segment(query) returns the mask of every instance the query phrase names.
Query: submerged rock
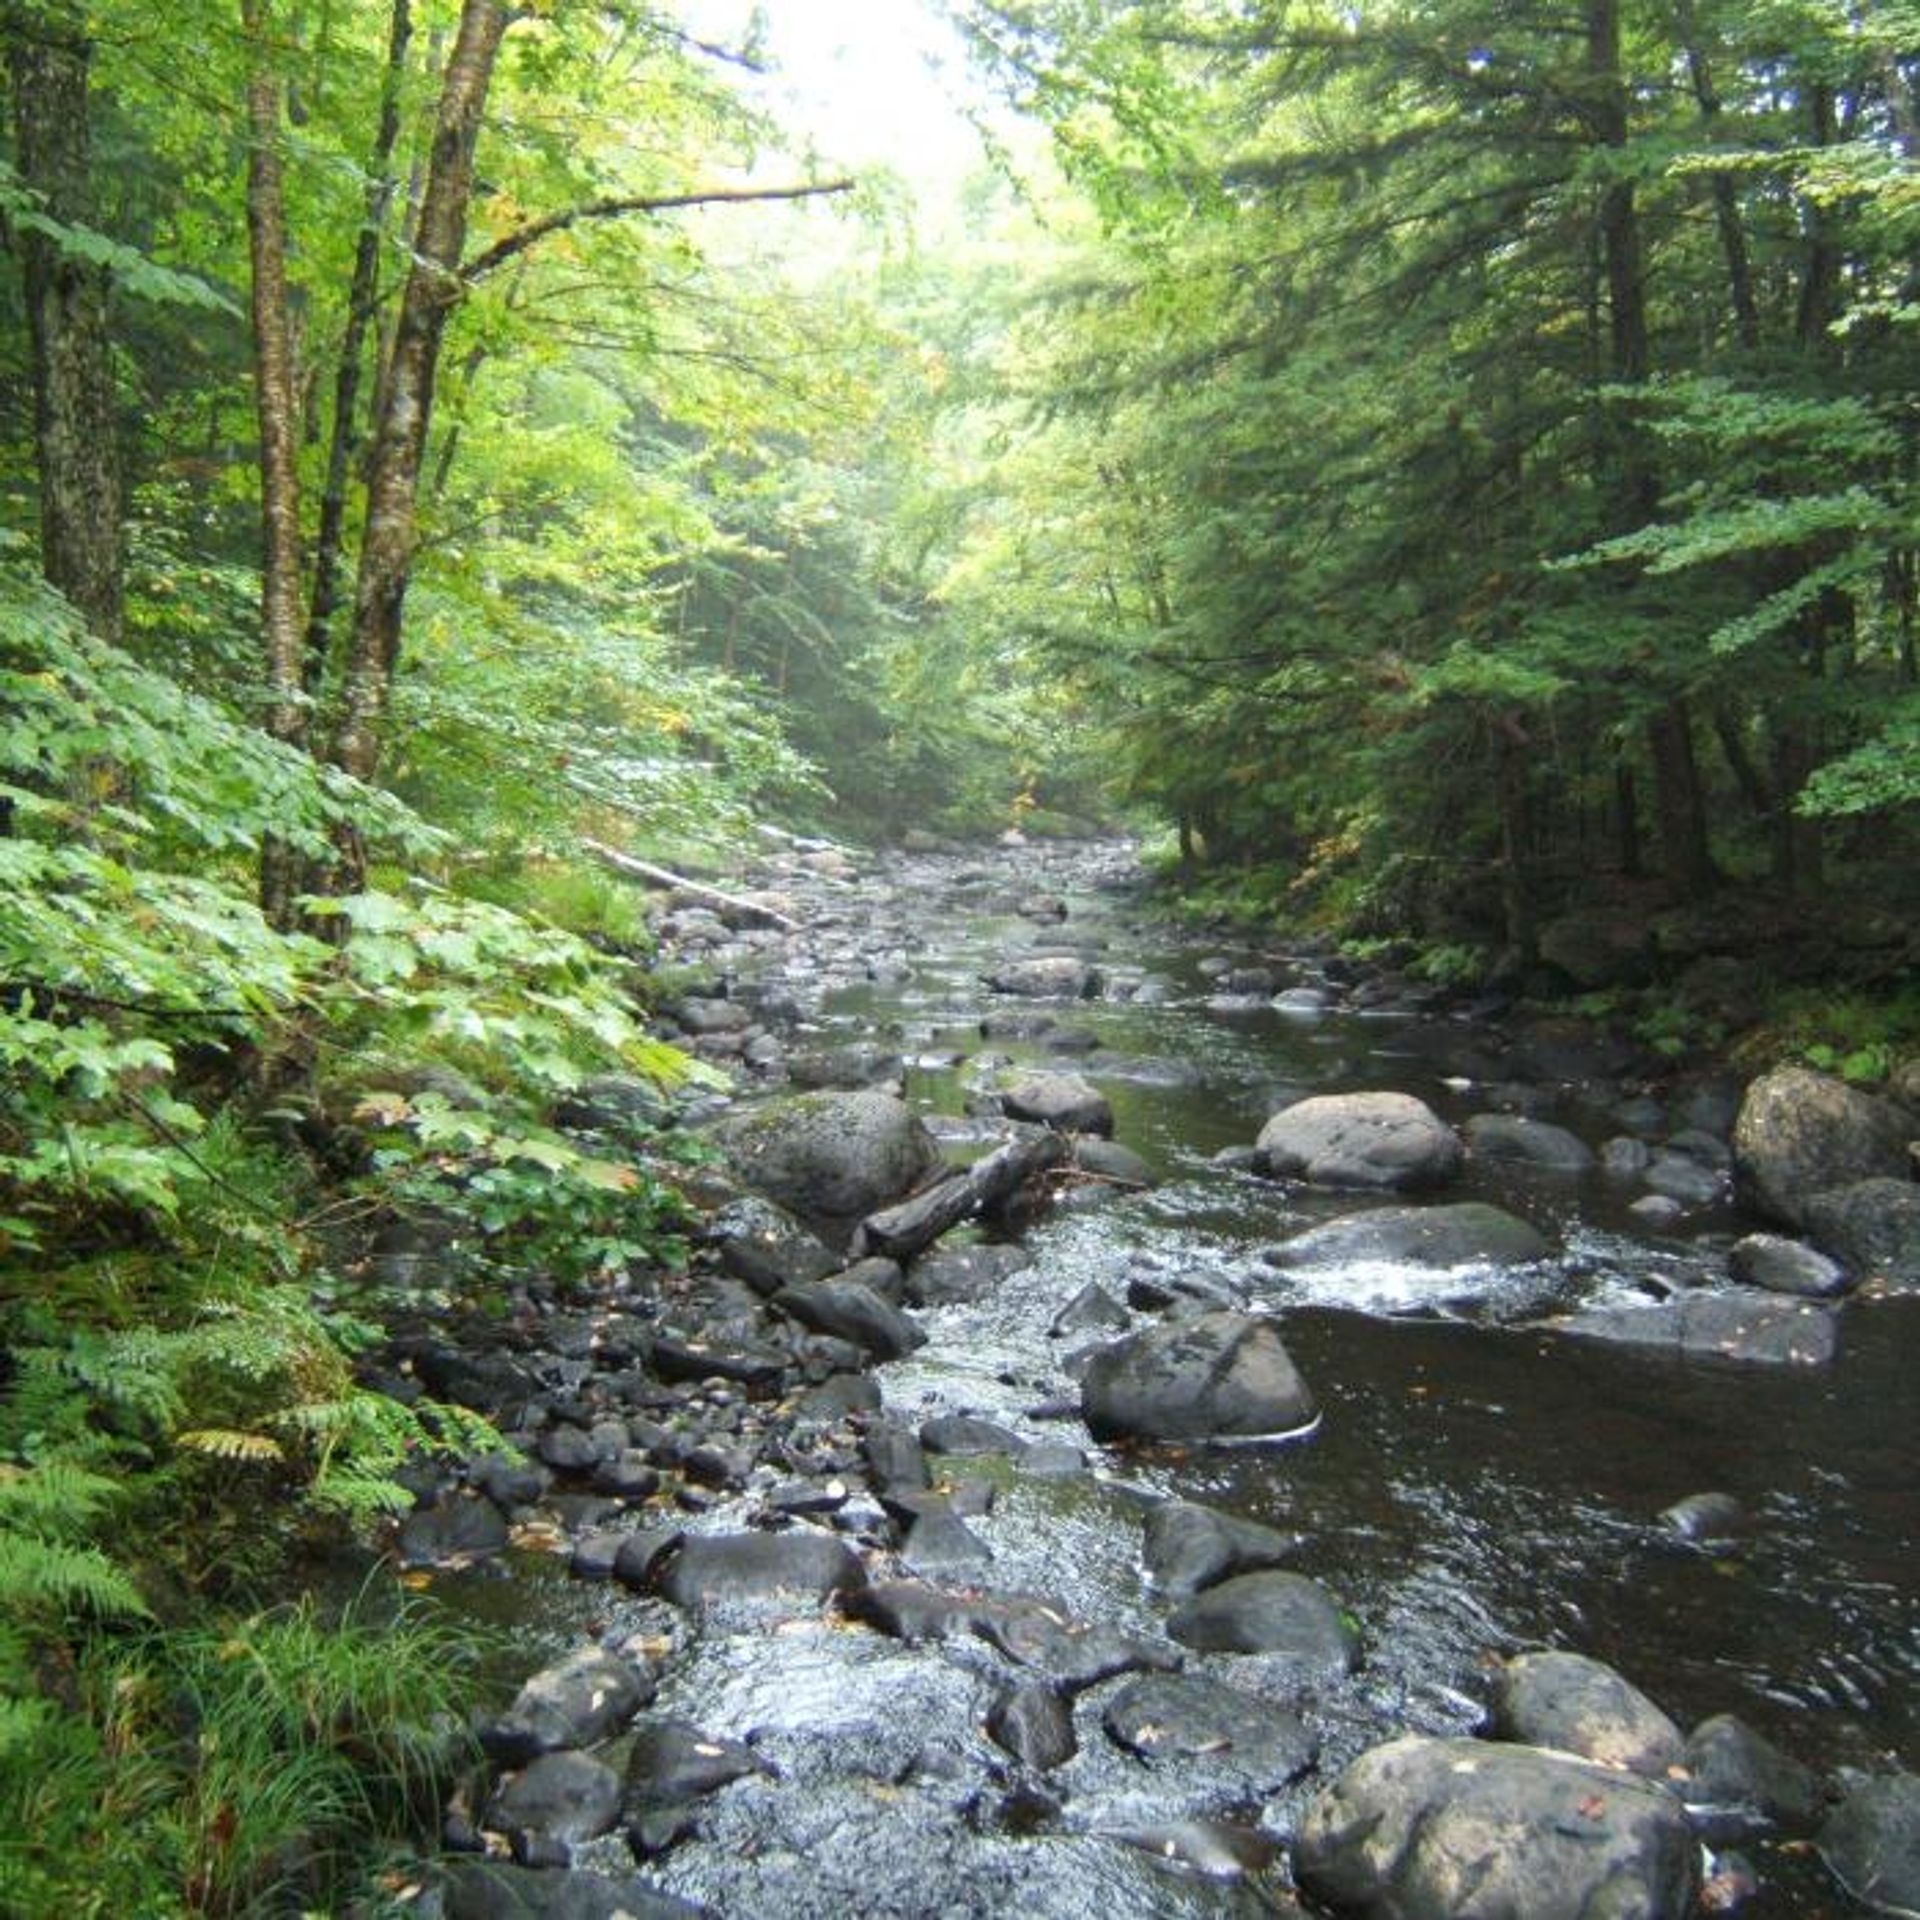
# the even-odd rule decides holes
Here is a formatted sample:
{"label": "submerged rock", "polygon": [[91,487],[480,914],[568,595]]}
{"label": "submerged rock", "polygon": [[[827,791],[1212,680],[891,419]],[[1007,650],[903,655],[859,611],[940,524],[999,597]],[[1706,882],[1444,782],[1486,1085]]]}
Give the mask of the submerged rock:
{"label": "submerged rock", "polygon": [[1007,961],[984,978],[995,992],[1017,997],[1077,999],[1091,998],[1099,991],[1100,974],[1085,961],[1071,956],[1047,956]]}
{"label": "submerged rock", "polygon": [[1108,1136],[1114,1129],[1114,1112],[1108,1099],[1080,1075],[1061,1073],[1030,1073],[1002,1092],[1002,1110],[1011,1118],[1040,1124],[1061,1132]]}
{"label": "submerged rock", "polygon": [[1082,1411],[1096,1439],[1132,1438],[1165,1441],[1275,1436],[1299,1432],[1317,1418],[1316,1406],[1270,1319],[1229,1310],[1205,1312],[1189,1320],[1146,1329],[1095,1352],[1082,1381]]}
{"label": "submerged rock", "polygon": [[1597,1164],[1593,1150],[1567,1129],[1531,1117],[1494,1113],[1471,1116],[1462,1128],[1469,1151],[1480,1158],[1509,1161],[1560,1172],[1579,1173]]}
{"label": "submerged rock", "polygon": [[1263,1250],[1262,1258],[1279,1269],[1372,1261],[1440,1268],[1485,1264],[1525,1264],[1548,1257],[1550,1249],[1544,1237],[1528,1223],[1497,1207],[1477,1201],[1430,1207],[1385,1207],[1357,1212],[1304,1231],[1276,1247]]}
{"label": "submerged rock", "polygon": [[1151,1675],[1128,1684],[1106,1707],[1102,1722],[1114,1742],[1148,1763],[1205,1761],[1257,1790],[1274,1791],[1306,1772],[1318,1755],[1318,1739],[1295,1714],[1266,1700],[1211,1679],[1188,1675]]}
{"label": "submerged rock", "polygon": [[1457,1920],[1469,1914],[1505,1920],[1683,1920],[1693,1906],[1698,1848],[1676,1797],[1652,1783],[1565,1754],[1467,1739],[1443,1739],[1404,1735],[1364,1754],[1309,1807],[1295,1850],[1295,1872],[1305,1890],[1341,1913],[1391,1920]]}
{"label": "submerged rock", "polygon": [[1695,1823],[1720,1838],[1777,1827],[1792,1833],[1803,1832],[1813,1819],[1818,1799],[1818,1782],[1810,1770],[1732,1714],[1720,1714],[1701,1723],[1688,1738],[1684,1759],[1686,1775],[1681,1791]]}
{"label": "submerged rock", "polygon": [[1747,1290],[1688,1294],[1656,1306],[1591,1308],[1552,1323],[1565,1334],[1644,1349],[1684,1360],[1746,1364],[1820,1365],[1831,1361],[1838,1348],[1838,1323],[1833,1308]]}
{"label": "submerged rock", "polygon": [[1255,1147],[1272,1175],[1299,1178],[1316,1185],[1404,1190],[1439,1185],[1456,1176],[1465,1157],[1461,1141],[1422,1101],[1401,1092],[1367,1092],[1309,1097],[1286,1108],[1267,1120]]}

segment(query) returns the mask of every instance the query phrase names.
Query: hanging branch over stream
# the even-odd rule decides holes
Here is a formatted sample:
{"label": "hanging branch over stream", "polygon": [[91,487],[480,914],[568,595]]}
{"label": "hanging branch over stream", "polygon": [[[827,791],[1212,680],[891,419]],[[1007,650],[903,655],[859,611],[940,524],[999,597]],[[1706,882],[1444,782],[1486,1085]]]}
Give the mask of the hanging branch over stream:
{"label": "hanging branch over stream", "polygon": [[791,200],[838,195],[852,190],[857,182],[845,177],[831,181],[762,188],[709,188],[668,195],[634,195],[614,196],[557,211],[532,220],[484,250],[461,270],[461,280],[470,286],[485,278],[544,239],[584,222],[708,205]]}
{"label": "hanging branch over stream", "polygon": [[579,843],[587,851],[617,871],[668,889],[685,892],[724,910],[790,932],[801,931],[800,923],[774,908],[745,896],[732,894],[638,858],[588,837]]}

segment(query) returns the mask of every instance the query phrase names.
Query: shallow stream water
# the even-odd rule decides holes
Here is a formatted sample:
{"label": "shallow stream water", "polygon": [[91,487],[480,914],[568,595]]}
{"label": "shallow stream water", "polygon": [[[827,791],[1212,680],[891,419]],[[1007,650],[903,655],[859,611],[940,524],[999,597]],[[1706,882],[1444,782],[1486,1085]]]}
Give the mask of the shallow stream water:
{"label": "shallow stream water", "polygon": [[[983,1585],[1050,1596],[1069,1615],[1159,1633],[1166,1616],[1139,1573],[1140,1514],[1157,1497],[1194,1498],[1306,1536],[1294,1566],[1328,1586],[1360,1625],[1362,1665],[1309,1703],[1324,1748],[1317,1775],[1259,1803],[1152,1778],[1101,1733],[1099,1689],[1079,1704],[1080,1755],[1038,1785],[1017,1780],[979,1726],[1005,1665],[983,1647],[906,1648],[864,1630],[810,1620],[688,1639],[657,1704],[730,1736],[753,1733],[781,1783],[730,1788],[695,1835],[653,1865],[659,1883],[730,1916],[1204,1914],[1291,1911],[1283,1871],[1225,1883],[1183,1874],[1112,1836],[1187,1811],[1226,1811],[1283,1841],[1308,1796],[1351,1756],[1395,1732],[1472,1730],[1498,1656],[1541,1645],[1611,1662],[1682,1725],[1731,1710],[1820,1770],[1920,1760],[1919,1299],[1856,1300],[1845,1307],[1838,1359],[1824,1369],[1686,1364],[1568,1338],[1544,1324],[1565,1308],[1724,1284],[1731,1209],[1702,1207],[1655,1234],[1602,1175],[1554,1176],[1474,1161],[1454,1198],[1489,1198],[1545,1230],[1556,1256],[1490,1281],[1372,1265],[1281,1274],[1258,1251],[1302,1226],[1366,1202],[1268,1181],[1220,1162],[1285,1101],[1316,1091],[1398,1087],[1455,1121],[1512,1097],[1506,1035],[1435,1012],[1285,1014],[1264,1003],[1225,1008],[1201,961],[1264,957],[1183,934],[1145,915],[1122,849],[989,860],[909,860],[834,897],[849,938],[840,965],[797,955],[769,963],[813,996],[817,1042],[883,1038],[908,1059],[907,1092],[960,1160],[993,1137],[968,1106],[1016,1061],[1083,1073],[1113,1101],[1117,1139],[1148,1159],[1161,1183],[1148,1192],[1074,1193],[1023,1236],[1032,1264],[982,1299],[925,1313],[930,1345],[878,1372],[890,1412],[912,1424],[940,1411],[988,1415],[1026,1436],[1088,1445],[1094,1472],[1058,1480],[1002,1471],[994,1510],[970,1523],[994,1554]],[[1072,1391],[1050,1322],[1089,1280],[1124,1300],[1131,1279],[1200,1275],[1273,1312],[1324,1413],[1317,1431],[1289,1445],[1129,1452],[1094,1449],[1076,1420],[1036,1419],[1036,1409]],[[1007,955],[1063,947],[1086,954],[1131,996],[1036,1008],[989,993],[981,977]],[[629,1603],[534,1570],[485,1597],[553,1644]],[[1756,1917],[1853,1912],[1806,1848],[1758,1846]],[[1638,1084],[1528,1075],[1530,1109],[1599,1143]],[[1734,1551],[1714,1556],[1679,1542],[1658,1518],[1677,1499],[1712,1488],[1738,1496],[1752,1520]],[[1069,1059],[1047,1041],[983,1039],[983,1016],[1038,1009],[1099,1042]],[[1063,893],[1068,917],[1050,925],[1012,910],[1020,893]],[[1248,1685],[1245,1659],[1204,1655],[1189,1666]],[[1310,957],[1280,962],[1279,987],[1320,984]],[[874,965],[874,928],[897,940]]]}

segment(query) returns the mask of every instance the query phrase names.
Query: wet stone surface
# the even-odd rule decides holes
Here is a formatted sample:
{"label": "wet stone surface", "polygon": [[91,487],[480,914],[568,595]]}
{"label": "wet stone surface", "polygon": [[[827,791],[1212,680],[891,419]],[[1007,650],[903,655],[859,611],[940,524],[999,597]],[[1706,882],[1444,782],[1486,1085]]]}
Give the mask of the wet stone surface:
{"label": "wet stone surface", "polygon": [[[1468,1840],[1492,1819],[1521,1911],[1684,1912],[1703,1839],[1744,1850],[1711,1880],[1758,1920],[1838,1910],[1835,1879],[1796,1835],[1820,1833],[1842,1879],[1908,1843],[1904,1784],[1828,1819],[1840,1773],[1920,1757],[1920,1581],[1912,1468],[1920,1433],[1909,1381],[1920,1303],[1866,1288],[1834,1307],[1749,1283],[1727,1176],[1737,1098],[1576,1025],[1476,1008],[1314,949],[1177,934],[1150,916],[1130,850],[1106,845],[847,856],[795,843],[733,884],[778,895],[798,934],[688,906],[668,916],[669,955],[713,970],[683,1002],[689,1041],[735,1075],[722,1132],[747,1144],[688,1274],[582,1305],[527,1292],[508,1321],[458,1327],[424,1312],[393,1362],[500,1418],[508,1450],[427,1494],[402,1541],[444,1604],[508,1628],[518,1651],[486,1725],[489,1768],[467,1816],[536,1867],[450,1857],[427,1898],[449,1915],[710,1913],[738,1920],[1440,1913]],[[1028,1158],[1006,1089],[1073,1078],[1127,1161],[1075,1147]],[[1488,1736],[1507,1725],[1608,1753],[1652,1725],[1643,1778],[1566,1757],[1542,1768]],[[1581,1656],[1579,1698],[1519,1703],[1504,1679],[1543,1651]],[[1192,1382],[1119,1369],[1125,1344],[1199,1363]],[[750,1116],[801,1091],[810,1096],[785,1134]],[[1178,1418],[1137,1412],[1177,1388]],[[894,1246],[935,1219],[932,1245]]]}

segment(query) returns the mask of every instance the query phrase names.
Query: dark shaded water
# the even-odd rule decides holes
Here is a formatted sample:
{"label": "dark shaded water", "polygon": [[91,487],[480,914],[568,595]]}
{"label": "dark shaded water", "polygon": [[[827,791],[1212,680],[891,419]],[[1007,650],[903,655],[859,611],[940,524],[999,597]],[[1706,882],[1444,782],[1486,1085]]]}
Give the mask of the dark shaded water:
{"label": "dark shaded water", "polygon": [[[1541,1644],[1612,1662],[1684,1726],[1733,1710],[1819,1769],[1920,1758],[1920,1393],[1920,1299],[1849,1304],[1837,1362],[1822,1371],[1680,1365],[1578,1342],[1537,1325],[1549,1310],[1723,1281],[1728,1212],[1695,1211],[1666,1237],[1640,1231],[1600,1176],[1552,1179],[1475,1164],[1459,1197],[1489,1197],[1536,1222],[1562,1249],[1554,1260],[1489,1286],[1373,1266],[1284,1276],[1259,1261],[1259,1247],[1356,1199],[1305,1193],[1214,1165],[1217,1150],[1249,1144],[1275,1105],[1313,1090],[1392,1086],[1422,1094],[1453,1120],[1493,1104],[1475,1066],[1502,1078],[1497,1036],[1448,1021],[1333,1012],[1314,1019],[1210,1008],[1201,947],[1141,920],[1124,890],[1074,895],[1064,926],[1040,927],[1005,910],[1006,874],[927,860],[847,912],[889,921],[900,943],[884,983],[846,979],[820,1001],[821,1038],[889,1037],[910,1059],[909,1090],[962,1158],[990,1131],[965,1111],[1012,1059],[1081,1071],[1112,1098],[1119,1140],[1147,1157],[1165,1182],[1154,1192],[1070,1203],[1027,1236],[1034,1264],[987,1299],[926,1314],[932,1344],[880,1373],[890,1411],[912,1421],[943,1410],[986,1414],[1038,1438],[1035,1404],[1069,1390],[1049,1321],[1088,1279],[1123,1297],[1130,1276],[1203,1273],[1282,1313],[1286,1341],[1325,1410],[1315,1435],[1282,1448],[1099,1455],[1096,1476],[1054,1482],[1010,1476],[979,1533],[994,1551],[993,1586],[1055,1596],[1070,1613],[1157,1631],[1163,1616],[1138,1573],[1139,1516],[1148,1498],[1178,1493],[1304,1533],[1299,1569],[1325,1581],[1363,1626],[1362,1669],[1315,1701],[1325,1774],[1391,1732],[1471,1727],[1493,1657]],[[1082,1709],[1082,1754],[1049,1782],[1062,1804],[1023,1835],[1016,1811],[981,1818],[976,1786],[992,1765],[978,1731],[988,1657],[901,1649],[868,1634],[797,1622],[786,1633],[705,1637],[673,1671],[661,1704],[731,1733],[753,1729],[803,1797],[735,1789],[705,1831],[659,1864],[662,1882],[731,1914],[1270,1912],[1271,1892],[1181,1880],[1119,1848],[1067,1844],[1164,1809]],[[1010,1010],[978,977],[1005,954],[1063,941],[1163,999],[1046,1008],[1101,1042],[1084,1060],[980,1036],[981,1015]],[[1657,1522],[1664,1507],[1705,1488],[1739,1495],[1754,1521],[1739,1550],[1718,1559],[1679,1545]],[[1758,1916],[1849,1912],[1809,1853],[1762,1847]],[[1631,1087],[1551,1086],[1545,1114],[1596,1141],[1621,1128],[1608,1111]],[[563,1628],[608,1600],[546,1582],[516,1586],[512,1610]],[[1284,1836],[1313,1782],[1261,1810]],[[1244,1680],[1246,1665],[1216,1656],[1195,1666]],[[1097,869],[1083,859],[1045,876],[1052,887]]]}

